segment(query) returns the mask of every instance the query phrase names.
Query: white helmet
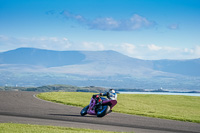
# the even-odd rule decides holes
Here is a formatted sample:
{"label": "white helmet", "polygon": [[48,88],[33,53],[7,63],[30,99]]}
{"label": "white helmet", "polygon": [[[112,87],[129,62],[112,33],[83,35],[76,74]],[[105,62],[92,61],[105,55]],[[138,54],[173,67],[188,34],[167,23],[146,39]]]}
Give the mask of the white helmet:
{"label": "white helmet", "polygon": [[109,98],[113,100],[117,100],[117,94],[116,94],[114,89],[110,89],[109,92]]}
{"label": "white helmet", "polygon": [[114,89],[110,89],[109,92],[110,93],[115,93],[115,90]]}

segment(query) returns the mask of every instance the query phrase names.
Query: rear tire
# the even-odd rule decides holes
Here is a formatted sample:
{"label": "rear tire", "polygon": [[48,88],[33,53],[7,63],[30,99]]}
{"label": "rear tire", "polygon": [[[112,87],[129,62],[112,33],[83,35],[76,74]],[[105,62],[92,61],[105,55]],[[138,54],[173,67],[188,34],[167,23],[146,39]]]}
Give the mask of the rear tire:
{"label": "rear tire", "polygon": [[85,116],[87,113],[87,111],[89,107],[89,105],[85,107],[81,110],[81,113],[80,111],[81,116]]}
{"label": "rear tire", "polygon": [[110,106],[108,105],[106,105],[102,107],[102,110],[97,111],[97,117],[102,117],[106,115],[110,110]]}

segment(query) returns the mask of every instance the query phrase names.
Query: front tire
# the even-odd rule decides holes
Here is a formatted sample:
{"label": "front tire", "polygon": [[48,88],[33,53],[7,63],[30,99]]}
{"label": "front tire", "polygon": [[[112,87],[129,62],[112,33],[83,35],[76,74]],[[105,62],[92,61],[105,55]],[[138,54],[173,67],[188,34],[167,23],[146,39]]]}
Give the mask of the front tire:
{"label": "front tire", "polygon": [[89,105],[85,107],[81,110],[81,113],[80,111],[81,116],[85,116],[87,113],[87,111],[89,107]]}
{"label": "front tire", "polygon": [[102,117],[106,115],[110,110],[110,106],[106,105],[102,107],[102,109],[97,111],[97,117]]}

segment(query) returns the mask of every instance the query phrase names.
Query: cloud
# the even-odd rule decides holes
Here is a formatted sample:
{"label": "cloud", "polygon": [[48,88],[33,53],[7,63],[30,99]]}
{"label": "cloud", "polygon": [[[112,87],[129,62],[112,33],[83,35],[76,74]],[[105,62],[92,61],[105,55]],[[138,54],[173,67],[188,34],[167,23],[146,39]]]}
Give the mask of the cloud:
{"label": "cloud", "polygon": [[129,31],[138,30],[140,29],[154,27],[156,23],[153,21],[148,20],[148,19],[137,14],[135,14],[129,18],[124,20],[119,20],[115,19],[112,17],[101,17],[90,20],[91,19],[86,19],[86,18],[79,14],[74,14],[70,12],[66,11],[61,12],[61,14],[67,19],[75,20],[76,21],[81,24],[86,25],[89,29],[102,30],[108,30],[113,31],[111,30],[120,31]]}
{"label": "cloud", "polygon": [[139,14],[134,14],[130,19],[128,22],[127,26],[131,28],[132,30],[139,29],[145,27],[145,28],[150,27],[155,25],[155,22],[147,20],[146,18],[138,15]]}
{"label": "cloud", "polygon": [[0,35],[0,39],[1,41],[5,41],[9,39],[10,38],[4,35]]}
{"label": "cloud", "polygon": [[154,44],[142,45],[136,45],[131,43],[111,44],[104,44],[100,42],[92,42],[88,41],[82,42],[74,42],[70,41],[67,37],[41,37],[21,38],[9,37],[4,35],[0,35],[0,52],[6,51],[22,47],[29,47],[45,49],[62,51],[69,50],[86,50],[91,51],[108,50],[112,50],[117,51],[125,55],[127,55],[131,57],[143,59],[147,60],[164,59],[189,59],[200,58],[200,45],[197,45],[192,48],[183,47],[163,46],[158,45]]}
{"label": "cloud", "polygon": [[148,60],[168,59],[189,59],[200,58],[200,46],[197,46],[193,48],[185,48],[166,46],[159,46],[154,44],[144,45],[136,45],[129,43],[123,43],[117,47],[113,47],[112,51],[113,50],[114,50],[131,57]]}
{"label": "cloud", "polygon": [[69,50],[85,50],[92,51],[105,50],[105,46],[102,43],[98,42],[77,42],[76,43],[69,40],[68,38],[64,37],[39,37],[23,38],[7,37],[9,36],[0,35],[0,52],[2,52],[18,48],[23,47],[30,47],[43,49],[54,50],[62,51]]}
{"label": "cloud", "polygon": [[[149,44],[151,45],[147,45],[148,49],[151,51],[160,51],[165,52],[163,51],[168,52],[172,52],[180,50],[178,49],[180,48],[166,46],[160,46],[153,44]],[[186,50],[187,49],[182,50],[186,52],[187,50],[188,52],[188,49]]]}
{"label": "cloud", "polygon": [[94,51],[95,50],[96,51],[101,50],[105,50],[105,48],[103,44],[96,42],[85,42],[81,43],[83,44],[82,50],[90,50]]}
{"label": "cloud", "polygon": [[130,55],[136,54],[135,53],[136,46],[132,44],[128,43],[123,43],[121,46],[121,47],[124,52],[129,54]]}
{"label": "cloud", "polygon": [[1,52],[4,51],[5,51],[18,48],[21,47],[31,47],[44,49],[55,50],[66,50],[71,47],[72,43],[65,37],[60,38],[56,37],[39,37],[25,38],[21,38],[9,37],[1,35],[0,36],[0,46]]}
{"label": "cloud", "polygon": [[199,56],[200,59],[200,46],[196,46],[193,51],[195,55]]}
{"label": "cloud", "polygon": [[106,30],[115,30],[119,28],[120,22],[117,21],[110,17],[106,18],[97,18],[94,20],[88,22],[87,26],[91,29]]}
{"label": "cloud", "polygon": [[146,46],[150,49],[149,50],[157,51],[162,49],[162,47],[157,46],[153,44],[151,44],[149,45]]}
{"label": "cloud", "polygon": [[179,29],[179,25],[177,24],[173,24],[166,26],[169,28],[167,29],[174,30],[178,30]]}
{"label": "cloud", "polygon": [[87,20],[82,16],[78,14],[74,14],[68,11],[63,11],[59,14],[63,15],[66,19],[69,19],[77,21],[81,23],[86,23],[84,22],[89,21]]}

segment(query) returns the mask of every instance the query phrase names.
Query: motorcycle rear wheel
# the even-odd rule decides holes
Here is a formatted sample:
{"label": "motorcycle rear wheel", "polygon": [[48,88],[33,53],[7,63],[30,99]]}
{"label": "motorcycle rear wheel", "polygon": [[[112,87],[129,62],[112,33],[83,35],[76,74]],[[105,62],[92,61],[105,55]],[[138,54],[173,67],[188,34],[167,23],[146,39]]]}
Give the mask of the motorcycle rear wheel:
{"label": "motorcycle rear wheel", "polygon": [[81,116],[85,116],[87,113],[87,111],[89,107],[89,105],[85,107],[81,110],[81,113],[80,111]]}
{"label": "motorcycle rear wheel", "polygon": [[110,106],[108,105],[106,105],[102,107],[102,109],[97,111],[97,117],[102,117],[106,115],[110,110]]}

